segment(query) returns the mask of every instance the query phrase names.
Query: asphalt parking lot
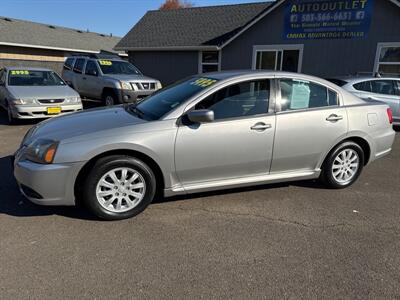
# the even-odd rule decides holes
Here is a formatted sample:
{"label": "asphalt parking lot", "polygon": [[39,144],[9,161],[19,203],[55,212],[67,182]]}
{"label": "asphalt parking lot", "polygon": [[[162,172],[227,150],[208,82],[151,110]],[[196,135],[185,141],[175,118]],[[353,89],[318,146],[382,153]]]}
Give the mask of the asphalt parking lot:
{"label": "asphalt parking lot", "polygon": [[370,165],[356,184],[345,190],[327,190],[315,182],[296,182],[159,200],[134,219],[116,222],[103,222],[97,220],[80,208],[42,207],[31,204],[20,195],[11,172],[10,159],[27,129],[36,122],[28,122],[15,126],[8,126],[5,113],[1,110],[0,116],[0,299],[47,298],[106,299],[115,298],[180,299],[184,298],[271,299],[387,299],[400,298],[400,132],[397,133],[394,149],[390,155]]}

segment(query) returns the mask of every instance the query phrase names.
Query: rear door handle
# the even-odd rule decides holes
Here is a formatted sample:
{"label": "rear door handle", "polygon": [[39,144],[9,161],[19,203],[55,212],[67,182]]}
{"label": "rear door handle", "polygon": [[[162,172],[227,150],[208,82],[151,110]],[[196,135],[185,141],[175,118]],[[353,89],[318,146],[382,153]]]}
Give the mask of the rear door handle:
{"label": "rear door handle", "polygon": [[337,114],[333,114],[326,118],[327,121],[332,122],[336,122],[343,119],[343,116],[335,115]]}
{"label": "rear door handle", "polygon": [[262,122],[258,123],[257,123],[251,127],[251,130],[260,131],[266,131],[264,130],[268,129],[272,127],[271,124],[266,124]]}

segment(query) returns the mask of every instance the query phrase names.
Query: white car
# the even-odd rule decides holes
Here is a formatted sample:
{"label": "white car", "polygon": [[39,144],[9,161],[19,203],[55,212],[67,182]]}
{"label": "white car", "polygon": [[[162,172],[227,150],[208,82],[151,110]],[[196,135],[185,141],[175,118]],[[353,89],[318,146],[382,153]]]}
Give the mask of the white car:
{"label": "white car", "polygon": [[381,101],[387,103],[393,111],[393,125],[400,125],[400,77],[384,77],[384,78],[360,76],[356,76],[354,77],[340,77],[329,79],[328,80],[336,84],[360,98],[368,101],[373,100]]}
{"label": "white car", "polygon": [[0,70],[0,106],[7,110],[9,123],[13,123],[15,119],[23,119],[46,118],[52,117],[58,115],[82,110],[82,103],[79,94],[67,85],[56,72],[48,69],[38,68],[7,68]]}

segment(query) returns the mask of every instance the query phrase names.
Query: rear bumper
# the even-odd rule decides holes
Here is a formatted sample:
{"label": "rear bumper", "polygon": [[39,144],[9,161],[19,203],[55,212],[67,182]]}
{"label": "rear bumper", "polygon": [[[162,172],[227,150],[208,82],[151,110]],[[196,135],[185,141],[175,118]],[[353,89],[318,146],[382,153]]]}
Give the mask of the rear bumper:
{"label": "rear bumper", "polygon": [[[78,111],[83,109],[82,104],[78,103],[79,104],[70,104],[52,105],[46,106],[42,105],[32,106],[23,106],[25,105],[10,106],[11,111],[14,118],[21,119],[47,118],[53,117],[59,115]],[[47,114],[47,107],[61,107],[61,113],[52,115],[53,114]]]}
{"label": "rear bumper", "polygon": [[395,137],[396,133],[395,132],[391,127],[390,130],[387,130],[379,135],[374,137],[374,142],[375,146],[373,150],[373,153],[371,153],[371,157],[370,162],[371,162],[384,156],[389,154],[391,152]]}
{"label": "rear bumper", "polygon": [[49,165],[39,164],[25,160],[19,162],[17,158],[14,162],[14,175],[20,188],[21,192],[27,199],[36,204],[43,205],[64,205],[68,206],[75,205],[74,185],[78,173],[83,163],[53,164]]}

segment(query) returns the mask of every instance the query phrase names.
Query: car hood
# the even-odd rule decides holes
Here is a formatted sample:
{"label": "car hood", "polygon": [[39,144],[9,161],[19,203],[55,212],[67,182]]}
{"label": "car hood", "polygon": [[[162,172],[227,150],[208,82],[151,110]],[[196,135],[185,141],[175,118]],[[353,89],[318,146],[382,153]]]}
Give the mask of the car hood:
{"label": "car hood", "polygon": [[68,86],[7,86],[10,93],[17,99],[53,99],[69,97],[78,97],[79,95],[78,93]]}
{"label": "car hood", "polygon": [[38,138],[51,139],[60,141],[79,136],[83,136],[89,134],[102,132],[106,130],[110,130],[147,122],[127,112],[123,106],[117,106],[109,108],[107,107],[101,108],[97,108],[57,117],[41,122],[30,130],[22,143],[27,144]]}
{"label": "car hood", "polygon": [[158,81],[154,79],[143,75],[133,75],[115,74],[106,74],[105,76],[108,78],[115,79],[121,81],[127,82],[132,81]]}

